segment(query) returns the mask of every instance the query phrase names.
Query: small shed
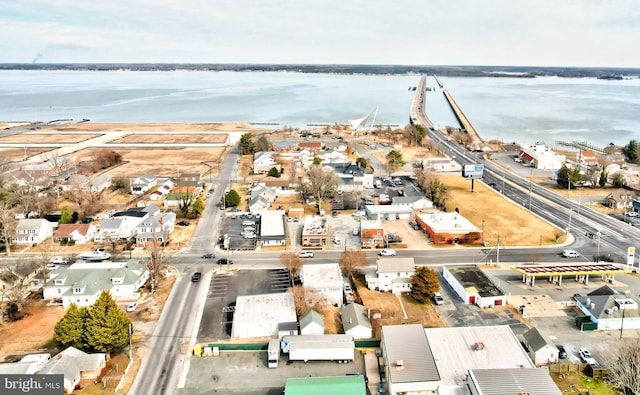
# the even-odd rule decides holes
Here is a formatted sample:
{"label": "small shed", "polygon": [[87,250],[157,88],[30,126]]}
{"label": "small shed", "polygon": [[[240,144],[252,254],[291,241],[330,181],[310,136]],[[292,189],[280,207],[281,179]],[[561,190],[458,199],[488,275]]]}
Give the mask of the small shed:
{"label": "small shed", "polygon": [[310,310],[300,318],[300,335],[323,335],[325,331],[324,318],[321,314],[314,310]]}
{"label": "small shed", "polygon": [[540,366],[550,364],[558,361],[559,351],[557,347],[545,336],[543,336],[535,326],[528,331],[524,333],[524,343],[528,350],[529,356],[536,366]]}
{"label": "small shed", "polygon": [[352,335],[354,339],[367,339],[372,337],[372,326],[368,316],[366,308],[362,305],[355,303],[351,303],[342,308],[341,313],[341,317],[344,330],[346,334]]}

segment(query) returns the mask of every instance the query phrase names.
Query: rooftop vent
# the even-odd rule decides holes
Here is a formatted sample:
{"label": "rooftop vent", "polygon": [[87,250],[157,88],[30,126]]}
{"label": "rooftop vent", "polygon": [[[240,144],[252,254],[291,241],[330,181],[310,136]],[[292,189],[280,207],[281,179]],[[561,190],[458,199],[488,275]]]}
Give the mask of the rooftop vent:
{"label": "rooftop vent", "polygon": [[485,346],[483,342],[476,342],[474,345],[474,350],[477,351],[484,350],[485,348]]}
{"label": "rooftop vent", "polygon": [[397,360],[396,363],[396,367],[400,368],[403,367],[403,360]]}

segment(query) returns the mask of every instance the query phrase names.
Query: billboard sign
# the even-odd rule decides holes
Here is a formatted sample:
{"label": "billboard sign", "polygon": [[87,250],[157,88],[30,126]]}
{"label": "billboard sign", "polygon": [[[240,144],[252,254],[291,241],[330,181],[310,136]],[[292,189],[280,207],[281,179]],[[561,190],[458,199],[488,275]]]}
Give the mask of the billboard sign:
{"label": "billboard sign", "polygon": [[462,176],[465,178],[470,179],[479,179],[483,177],[484,165],[482,164],[472,164],[468,165],[464,165],[462,172]]}

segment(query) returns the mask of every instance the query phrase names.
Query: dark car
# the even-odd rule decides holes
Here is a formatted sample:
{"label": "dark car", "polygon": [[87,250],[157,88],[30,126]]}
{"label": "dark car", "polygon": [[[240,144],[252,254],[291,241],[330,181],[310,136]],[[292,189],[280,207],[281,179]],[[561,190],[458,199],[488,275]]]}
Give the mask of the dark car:
{"label": "dark car", "polygon": [[201,278],[202,274],[201,272],[195,272],[192,276],[191,281],[194,282],[199,282]]}
{"label": "dark car", "polygon": [[562,345],[557,345],[557,348],[559,352],[559,358],[562,359],[566,359],[567,357],[567,353],[565,347]]}
{"label": "dark car", "polygon": [[215,257],[214,254],[210,253],[206,253],[201,256],[202,259],[213,259]]}
{"label": "dark car", "polygon": [[181,226],[188,226],[191,224],[187,221],[182,220],[182,221],[177,222],[176,225]]}
{"label": "dark car", "polygon": [[219,258],[217,262],[217,264],[222,265],[229,264],[233,264],[233,261],[231,259],[227,260],[227,258]]}
{"label": "dark car", "polygon": [[409,223],[411,227],[415,230],[419,230],[421,229],[419,224],[415,221],[412,221]]}

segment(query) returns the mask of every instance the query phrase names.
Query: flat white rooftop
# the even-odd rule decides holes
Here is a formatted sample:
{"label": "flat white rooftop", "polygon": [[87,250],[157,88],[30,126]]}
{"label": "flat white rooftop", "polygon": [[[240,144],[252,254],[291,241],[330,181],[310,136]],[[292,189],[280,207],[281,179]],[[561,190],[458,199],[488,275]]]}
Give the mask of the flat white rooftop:
{"label": "flat white rooftop", "polygon": [[426,328],[425,332],[440,373],[442,384],[440,394],[457,394],[460,388],[466,386],[467,371],[474,369],[536,368],[532,362],[509,326],[505,325],[498,326],[435,328]]}
{"label": "flat white rooftop", "polygon": [[468,220],[466,218],[455,212],[448,212],[444,213],[438,213],[418,214],[416,216],[436,232],[462,232],[466,233],[471,232],[480,232],[481,230]]}
{"label": "flat white rooftop", "polygon": [[288,292],[281,293],[238,296],[236,300],[236,308],[233,319],[232,336],[234,338],[271,337],[277,335],[278,323],[293,322],[297,321],[294,299],[292,294]]}

